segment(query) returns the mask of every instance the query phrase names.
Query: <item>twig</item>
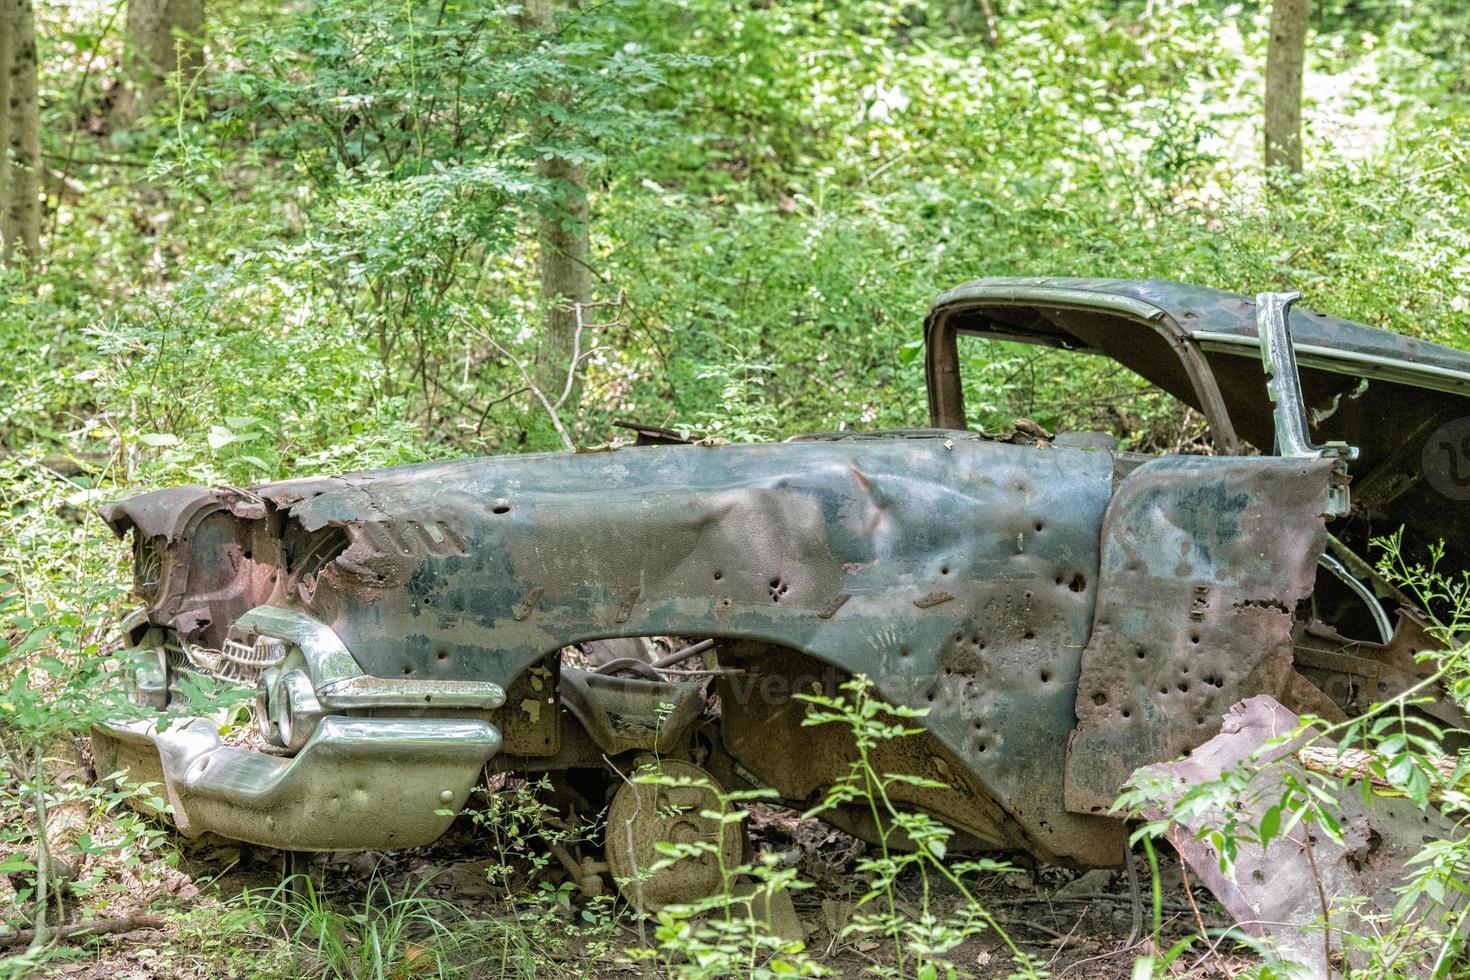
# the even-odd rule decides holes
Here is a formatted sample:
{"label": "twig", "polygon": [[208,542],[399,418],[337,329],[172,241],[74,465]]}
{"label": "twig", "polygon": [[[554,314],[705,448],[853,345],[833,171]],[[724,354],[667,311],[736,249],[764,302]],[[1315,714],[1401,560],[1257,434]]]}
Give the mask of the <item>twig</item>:
{"label": "twig", "polygon": [[525,365],[488,334],[483,334],[484,338],[518,369],[523,379],[525,386],[542,405],[547,412],[555,430],[568,451],[575,452],[575,444],[564,427],[553,404],[541,389],[533,381]]}
{"label": "twig", "polygon": [[[1032,904],[1084,904],[1096,901],[1121,903],[1130,901],[1130,896],[1093,893],[1085,894],[1054,896],[1035,896],[1027,898],[1006,898],[989,900],[986,904],[1002,906],[1016,906]],[[1160,906],[1163,910],[1175,913],[1185,913],[1190,911],[1189,906],[1183,903],[1165,902]]]}
{"label": "twig", "polygon": [[1324,964],[1329,980],[1333,976],[1330,909],[1315,856],[1310,826],[1304,822],[1302,826],[1305,851],[1310,865],[1323,916],[1324,925],[1323,938],[1324,956],[1325,960]]}
{"label": "twig", "polygon": [[1192,886],[1187,869],[1188,861],[1181,860],[1179,864],[1185,896],[1191,909],[1202,940],[1208,945],[1211,941],[1202,916],[1192,893]]}
{"label": "twig", "polygon": [[1052,955],[1042,967],[1042,971],[1048,970],[1066,947],[1067,943],[1081,925],[1085,919],[1088,911],[1084,909],[1082,913],[1077,919],[1073,926],[1063,938]]}
{"label": "twig", "polygon": [[[154,915],[138,915],[112,919],[87,920],[49,930],[49,936],[59,940],[64,940],[83,933],[98,935],[126,933],[143,929],[163,928],[166,923],[165,917]],[[0,936],[0,948],[11,948],[32,942],[34,930],[26,929],[7,936]]]}
{"label": "twig", "polygon": [[47,919],[48,886],[50,877],[47,817],[45,798],[45,763],[44,744],[37,746],[35,752],[35,769],[31,788],[34,799],[34,808],[36,823],[36,854],[35,927],[28,938],[28,950],[35,952],[46,946],[48,936]]}
{"label": "twig", "polygon": [[625,829],[629,863],[631,871],[631,882],[634,888],[638,917],[638,932],[641,946],[646,948],[648,944],[646,925],[647,914],[644,899],[643,878],[637,863],[637,857],[634,842],[633,821],[637,818],[642,806],[642,795],[637,785],[604,753],[603,758],[605,763],[625,784],[634,794],[635,803],[633,813],[627,820]]}
{"label": "twig", "polygon": [[1143,911],[1142,896],[1139,878],[1134,861],[1133,848],[1131,842],[1125,842],[1124,856],[1131,903],[1131,926],[1128,942],[1130,946],[1137,940],[1142,930],[1142,917]]}

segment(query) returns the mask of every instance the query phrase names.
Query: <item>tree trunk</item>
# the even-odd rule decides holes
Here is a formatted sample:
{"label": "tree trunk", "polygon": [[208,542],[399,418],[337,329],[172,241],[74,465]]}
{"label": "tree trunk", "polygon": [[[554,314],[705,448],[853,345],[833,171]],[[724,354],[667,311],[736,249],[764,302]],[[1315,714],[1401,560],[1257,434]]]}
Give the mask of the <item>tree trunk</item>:
{"label": "tree trunk", "polygon": [[[582,365],[574,364],[577,326],[576,305],[591,302],[592,280],[590,268],[588,182],[582,165],[554,155],[537,161],[537,173],[553,185],[553,199],[539,217],[541,302],[546,320],[546,331],[536,361],[536,383],[553,402],[568,392],[560,407],[574,415],[580,398]],[[522,24],[529,30],[545,35],[553,29],[553,0],[528,0],[523,7]],[[548,113],[536,127],[538,141],[555,137],[555,119]],[[563,91],[544,91],[539,96],[544,103],[564,102],[570,97]],[[581,346],[584,351],[592,342],[583,336]]]}
{"label": "tree trunk", "polygon": [[979,7],[984,27],[984,34],[987,45],[993,50],[998,49],[999,45],[998,25],[998,19],[991,0],[979,0]]}
{"label": "tree trunk", "polygon": [[[582,365],[572,363],[577,345],[577,304],[590,303],[592,288],[589,260],[589,213],[586,176],[582,166],[558,157],[538,162],[538,172],[558,187],[558,198],[551,210],[542,214],[539,221],[541,288],[541,301],[546,317],[546,334],[538,365],[538,383],[554,400],[560,397],[571,376],[571,391],[563,405],[574,415],[580,396]],[[591,339],[583,336],[580,345],[584,351],[591,343]]]}
{"label": "tree trunk", "polygon": [[187,73],[201,65],[205,9],[204,0],[128,0],[125,34],[125,81],[114,109],[114,115],[125,122],[157,105],[168,91],[168,78],[176,72]]}
{"label": "tree trunk", "polygon": [[1310,0],[1273,0],[1266,70],[1265,105],[1265,161],[1267,168],[1285,167],[1294,173],[1301,173],[1302,167],[1301,110],[1306,37],[1310,11]]}
{"label": "tree trunk", "polygon": [[18,0],[0,0],[0,259],[7,265],[11,248],[8,229],[10,174],[11,170],[9,149],[12,131],[11,97],[16,37],[18,33],[20,5]]}
{"label": "tree trunk", "polygon": [[40,257],[40,165],[37,55],[34,31],[32,0],[2,0],[6,15],[3,22],[4,37],[0,39],[0,65],[4,68],[5,82],[0,84],[6,96],[3,106],[6,119],[0,128],[5,138],[0,149],[8,148],[9,161],[0,161],[0,169],[6,172],[0,180],[3,197],[3,262],[10,265],[18,247],[32,263]]}

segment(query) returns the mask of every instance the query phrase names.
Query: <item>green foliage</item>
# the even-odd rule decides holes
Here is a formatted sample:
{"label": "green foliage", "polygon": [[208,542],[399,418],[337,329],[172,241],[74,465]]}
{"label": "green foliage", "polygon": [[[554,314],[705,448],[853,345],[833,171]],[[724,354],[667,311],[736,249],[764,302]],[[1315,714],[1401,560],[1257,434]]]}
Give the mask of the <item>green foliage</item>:
{"label": "green foliage", "polygon": [[[844,683],[837,695],[797,694],[809,707],[803,726],[838,724],[851,730],[858,753],[847,774],[832,785],[808,816],[855,804],[868,810],[879,837],[879,854],[859,859],[858,870],[868,878],[869,886],[844,934],[883,937],[892,942],[897,975],[927,979],[956,976],[957,966],[948,956],[969,937],[987,932],[997,935],[1009,949],[1019,977],[1042,977],[1042,966],[1019,948],[974,892],[974,878],[1014,870],[1010,865],[988,859],[956,860],[946,852],[953,831],[926,813],[897,808],[889,793],[896,783],[944,790],[945,785],[904,773],[879,772],[873,763],[872,752],[881,743],[923,733],[913,722],[928,711],[892,705],[875,698],[869,680],[860,676]],[[922,883],[920,907],[914,915],[899,909],[894,888],[901,875],[916,875]],[[931,904],[930,877],[947,882],[963,899],[952,911],[941,916]]]}

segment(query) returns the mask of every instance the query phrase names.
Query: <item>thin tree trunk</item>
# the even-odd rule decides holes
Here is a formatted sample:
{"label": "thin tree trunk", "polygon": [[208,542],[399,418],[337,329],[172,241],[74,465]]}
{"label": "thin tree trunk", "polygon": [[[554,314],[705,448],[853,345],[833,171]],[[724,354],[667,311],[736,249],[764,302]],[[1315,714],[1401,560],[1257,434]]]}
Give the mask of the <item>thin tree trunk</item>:
{"label": "thin tree trunk", "polygon": [[34,31],[32,0],[2,0],[9,9],[5,24],[8,55],[5,59],[8,92],[5,107],[7,118],[5,126],[10,159],[4,184],[3,260],[7,265],[13,261],[17,245],[33,263],[40,258],[40,163],[37,55]]}
{"label": "thin tree trunk", "polygon": [[[536,385],[555,400],[566,387],[570,371],[573,385],[561,408],[574,417],[580,397],[582,365],[573,364],[577,325],[576,305],[591,302],[592,284],[590,269],[588,183],[582,165],[557,156],[537,160],[537,173],[552,184],[554,199],[539,218],[541,301],[547,325],[536,363]],[[553,0],[529,0],[523,6],[522,23],[528,29],[545,35],[553,29]],[[537,128],[539,139],[554,138],[555,121],[548,115]],[[565,102],[569,96],[565,92],[547,91],[539,94],[544,102]]]}
{"label": "thin tree trunk", "polygon": [[47,842],[48,823],[45,799],[46,772],[44,748],[38,746],[35,751],[32,790],[36,831],[36,888],[34,898],[35,915],[33,922],[34,931],[27,949],[34,951],[44,948],[48,937],[47,922],[50,878],[49,853]]}
{"label": "thin tree trunk", "polygon": [[592,285],[589,262],[589,212],[586,174],[580,165],[556,156],[538,163],[538,172],[560,190],[555,210],[542,214],[539,224],[540,242],[541,300],[546,316],[546,334],[538,365],[538,385],[555,398],[565,388],[569,372],[572,376],[572,389],[564,404],[574,417],[580,398],[582,367],[573,363],[577,324],[576,305],[591,302]]}
{"label": "thin tree trunk", "polygon": [[11,97],[16,35],[19,30],[20,0],[0,0],[0,254],[8,265],[9,249],[8,223],[10,176],[11,168],[9,151],[12,129]]}
{"label": "thin tree trunk", "polygon": [[205,16],[205,0],[128,0],[125,34],[125,68],[127,77],[113,111],[115,117],[126,122],[156,106],[168,92],[168,78],[176,72],[188,73],[202,64],[202,46]]}
{"label": "thin tree trunk", "polygon": [[1310,0],[1273,0],[1266,70],[1265,103],[1265,161],[1267,168],[1285,167],[1294,173],[1302,172],[1301,110],[1306,37],[1310,12]]}
{"label": "thin tree trunk", "polygon": [[977,0],[983,21],[986,43],[993,51],[999,47],[998,18],[991,0]]}

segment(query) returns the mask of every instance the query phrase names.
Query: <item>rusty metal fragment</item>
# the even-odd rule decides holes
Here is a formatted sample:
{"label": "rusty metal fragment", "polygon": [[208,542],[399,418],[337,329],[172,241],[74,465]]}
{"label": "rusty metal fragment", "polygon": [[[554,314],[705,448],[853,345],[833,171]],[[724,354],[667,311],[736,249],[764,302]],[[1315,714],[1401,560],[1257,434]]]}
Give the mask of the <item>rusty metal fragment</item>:
{"label": "rusty metal fragment", "polygon": [[[1264,847],[1240,839],[1231,876],[1222,872],[1220,858],[1201,832],[1233,820],[1247,827],[1259,827],[1268,809],[1282,801],[1285,774],[1307,778],[1295,754],[1303,739],[1272,745],[1272,741],[1297,729],[1299,718],[1268,695],[1258,695],[1231,705],[1219,734],[1195,749],[1188,758],[1143,768],[1139,777],[1162,778],[1184,790],[1216,779],[1222,774],[1246,763],[1254,774],[1244,793],[1185,824],[1173,824],[1166,834],[1169,841],[1226,908],[1246,935],[1267,939],[1282,958],[1305,965],[1313,976],[1338,975],[1344,962],[1354,962],[1365,954],[1342,943],[1343,934],[1373,934],[1373,918],[1389,914],[1398,898],[1392,890],[1403,883],[1406,861],[1420,850],[1425,835],[1450,836],[1457,831],[1435,812],[1426,814],[1407,801],[1364,796],[1356,786],[1346,785],[1338,792],[1335,812],[1342,824],[1345,847],[1302,822]],[[1163,798],[1145,814],[1152,819],[1165,819],[1176,796]]]}

